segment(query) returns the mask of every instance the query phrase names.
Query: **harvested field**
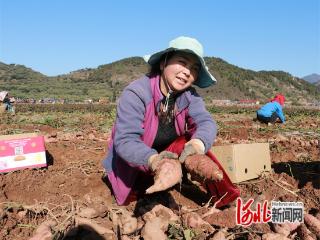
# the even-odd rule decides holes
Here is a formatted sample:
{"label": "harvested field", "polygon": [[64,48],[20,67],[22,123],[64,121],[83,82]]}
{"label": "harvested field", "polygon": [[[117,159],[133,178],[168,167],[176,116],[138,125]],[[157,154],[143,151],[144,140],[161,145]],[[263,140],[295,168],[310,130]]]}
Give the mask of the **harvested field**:
{"label": "harvested field", "polygon": [[[314,239],[318,238],[316,229],[306,223],[297,229],[284,230],[283,226],[272,224],[254,224],[248,227],[235,225],[236,211],[233,204],[223,209],[215,209],[206,193],[196,186],[185,182],[172,188],[171,190],[146,196],[123,207],[117,206],[104,179],[104,170],[101,163],[107,152],[106,146],[115,114],[114,108],[108,108],[108,111],[82,111],[78,109],[71,111],[34,111],[17,109],[16,116],[6,115],[0,119],[0,135],[31,132],[37,132],[45,136],[47,155],[49,167],[41,169],[27,169],[0,175],[0,240],[49,239],[154,239],[182,239],[223,239],[223,235],[227,239],[270,239],[277,232],[282,238],[297,239],[304,234]],[[235,143],[269,142],[270,147],[273,172],[237,185],[241,190],[241,198],[245,200],[252,198],[261,203],[265,200],[304,202],[304,210],[320,222],[320,110],[307,111],[290,109],[287,113],[287,121],[285,125],[278,124],[270,126],[254,121],[254,109],[238,110],[221,107],[211,113],[219,126],[219,131],[216,145]]]}

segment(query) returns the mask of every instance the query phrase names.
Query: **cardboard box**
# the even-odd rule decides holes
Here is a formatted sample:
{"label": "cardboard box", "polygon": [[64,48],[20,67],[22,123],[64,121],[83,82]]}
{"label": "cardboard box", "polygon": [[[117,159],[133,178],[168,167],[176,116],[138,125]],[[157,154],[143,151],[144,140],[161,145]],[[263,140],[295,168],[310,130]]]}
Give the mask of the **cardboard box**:
{"label": "cardboard box", "polygon": [[224,168],[233,183],[237,183],[259,177],[263,171],[271,171],[271,161],[270,156],[269,143],[254,143],[250,144],[236,144],[224,146],[216,146],[212,147],[212,151],[219,161]]}
{"label": "cardboard box", "polygon": [[38,136],[35,132],[30,134],[26,134],[6,135],[0,136],[0,172],[8,172],[21,169],[30,168],[46,167],[47,165],[45,150],[44,140],[44,136]]}

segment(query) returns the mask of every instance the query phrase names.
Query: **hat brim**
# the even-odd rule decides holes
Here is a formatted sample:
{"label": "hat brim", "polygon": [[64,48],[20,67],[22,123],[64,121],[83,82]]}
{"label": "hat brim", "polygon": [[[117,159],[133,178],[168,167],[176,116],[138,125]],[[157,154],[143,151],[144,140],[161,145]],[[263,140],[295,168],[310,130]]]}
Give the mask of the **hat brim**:
{"label": "hat brim", "polygon": [[174,51],[180,51],[184,52],[191,53],[194,55],[198,58],[201,65],[201,68],[199,73],[198,78],[193,84],[201,88],[205,88],[210,86],[214,84],[216,84],[217,81],[215,77],[209,72],[208,67],[207,67],[203,58],[199,56],[194,52],[188,49],[167,48],[167,49],[158,52],[151,55],[146,55],[143,57],[146,62],[151,65],[153,65],[159,62],[163,54]]}

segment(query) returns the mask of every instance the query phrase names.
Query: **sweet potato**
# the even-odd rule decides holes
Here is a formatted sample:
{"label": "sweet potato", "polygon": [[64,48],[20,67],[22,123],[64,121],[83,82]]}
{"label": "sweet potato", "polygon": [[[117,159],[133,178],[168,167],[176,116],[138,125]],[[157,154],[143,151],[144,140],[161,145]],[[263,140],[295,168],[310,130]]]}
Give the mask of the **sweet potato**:
{"label": "sweet potato", "polygon": [[158,204],[154,206],[152,205],[147,205],[145,206],[140,214],[143,214],[142,218],[145,223],[145,225],[142,231],[142,235],[141,236],[145,239],[153,240],[154,239],[158,240],[159,239],[167,239],[165,233],[168,229],[169,223],[178,223],[180,222],[180,218],[175,214],[174,214],[172,210],[160,204]]}
{"label": "sweet potato", "polygon": [[113,230],[115,232],[117,232],[119,227],[121,224],[120,218],[119,217],[116,212],[112,211],[110,213],[111,222],[112,220]]}
{"label": "sweet potato", "polygon": [[213,232],[215,229],[207,222],[202,219],[197,213],[193,212],[189,213],[188,213],[184,215],[183,214],[183,219],[184,225],[191,228],[198,229],[209,232]]}
{"label": "sweet potato", "polygon": [[310,214],[304,214],[304,220],[306,224],[311,231],[312,232],[318,237],[316,238],[320,238],[320,220],[319,220],[315,217]]}
{"label": "sweet potato", "polygon": [[310,235],[310,232],[305,225],[306,224],[302,224],[298,227],[297,232],[299,239],[304,240],[311,240],[315,239]]}
{"label": "sweet potato", "polygon": [[225,232],[221,230],[219,231],[218,232],[214,234],[212,238],[209,239],[212,240],[226,240]]}
{"label": "sweet potato", "polygon": [[98,195],[94,195],[93,193],[89,193],[83,196],[84,200],[86,206],[90,206],[90,208],[94,209],[99,217],[105,217],[107,214],[109,209],[104,198]]}
{"label": "sweet potato", "polygon": [[79,211],[78,215],[81,217],[85,218],[89,218],[90,219],[98,217],[99,215],[95,209],[91,208],[81,208]]}
{"label": "sweet potato", "polygon": [[147,221],[141,233],[141,237],[142,236],[144,240],[166,240],[167,238],[165,231],[166,231],[168,226],[168,222],[166,220],[156,217]]}
{"label": "sweet potato", "polygon": [[52,220],[48,220],[40,224],[36,230],[35,233],[32,238],[28,239],[31,240],[51,240],[53,237],[53,233],[52,235],[51,228],[53,227],[57,224],[56,222]]}
{"label": "sweet potato", "polygon": [[212,225],[229,228],[234,228],[237,226],[236,223],[236,208],[228,208],[221,211],[216,211],[216,209],[214,209],[213,213],[207,216],[207,214],[203,214],[202,218],[207,222]]}
{"label": "sweet potato", "polygon": [[274,224],[273,226],[273,230],[277,233],[281,234],[287,237],[288,235],[289,237],[290,231],[290,230],[285,227],[287,226],[283,226],[279,224]]}
{"label": "sweet potato", "polygon": [[278,233],[269,233],[265,234],[262,236],[262,240],[290,240],[290,239],[283,235]]}
{"label": "sweet potato", "polygon": [[147,206],[150,210],[144,212],[143,219],[146,221],[150,220],[151,218],[158,217],[168,221],[169,222],[179,222],[180,220],[180,218],[170,209],[160,204],[158,204],[156,205],[151,207]]}
{"label": "sweet potato", "polygon": [[156,172],[154,179],[154,185],[153,185],[146,190],[146,193],[149,194],[156,192],[165,190],[173,186],[179,182],[181,181],[182,175],[181,163],[178,161],[179,160],[166,158],[161,161],[157,167]]}
{"label": "sweet potato", "polygon": [[192,174],[195,174],[205,179],[214,180],[214,181],[218,181],[222,180],[223,176],[223,173],[219,168],[216,163],[209,158],[208,156],[201,154],[195,154],[197,155],[188,156],[185,161],[185,166],[188,171]]}
{"label": "sweet potato", "polygon": [[123,211],[121,216],[120,219],[122,227],[122,233],[125,234],[131,234],[135,232],[138,228],[138,223],[137,218],[133,217],[129,212],[125,211]]}
{"label": "sweet potato", "polygon": [[301,223],[290,223],[286,222],[282,224],[273,224],[273,230],[277,233],[281,234],[285,236],[288,236],[297,229],[300,224]]}

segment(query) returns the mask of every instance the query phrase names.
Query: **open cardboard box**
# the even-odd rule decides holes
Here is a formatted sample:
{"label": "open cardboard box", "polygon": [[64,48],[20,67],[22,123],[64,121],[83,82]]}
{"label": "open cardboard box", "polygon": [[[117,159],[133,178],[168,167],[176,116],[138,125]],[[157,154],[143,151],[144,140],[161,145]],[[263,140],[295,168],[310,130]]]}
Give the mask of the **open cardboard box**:
{"label": "open cardboard box", "polygon": [[27,134],[5,135],[0,136],[0,172],[8,172],[21,169],[30,168],[46,167],[47,165],[44,141],[44,137],[39,135],[35,133],[29,133]]}
{"label": "open cardboard box", "polygon": [[219,161],[233,183],[237,183],[259,177],[264,171],[271,171],[271,161],[270,156],[269,143],[253,143],[251,144],[235,144],[223,146],[216,146],[212,147],[212,151]]}

